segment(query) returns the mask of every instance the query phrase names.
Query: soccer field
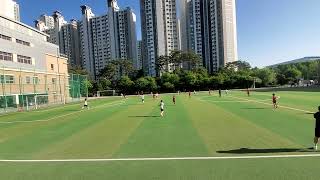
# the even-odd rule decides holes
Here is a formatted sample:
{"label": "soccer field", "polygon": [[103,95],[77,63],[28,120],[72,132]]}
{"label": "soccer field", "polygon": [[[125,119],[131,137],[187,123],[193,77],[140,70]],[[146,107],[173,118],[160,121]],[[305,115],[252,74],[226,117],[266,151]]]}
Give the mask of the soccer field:
{"label": "soccer field", "polygon": [[130,97],[126,100],[119,98],[109,98],[89,101],[90,110],[81,110],[82,104],[74,104],[31,112],[8,114],[0,117],[0,179],[65,180],[78,180],[83,179],[98,180],[102,179],[121,180],[204,180],[212,179],[233,180],[264,179],[262,180],[279,179],[284,180],[319,179],[320,152],[315,152],[309,149],[313,145],[314,127],[313,113],[320,104],[320,92],[278,92],[280,108],[275,110],[272,108],[271,99],[272,92],[252,92],[251,97],[247,97],[245,92],[232,91],[220,98],[215,91],[210,97],[208,93],[199,93],[189,98],[187,94],[177,95],[177,105],[172,104],[172,95],[160,95],[165,103],[165,117],[160,117],[160,99],[153,100],[151,96],[146,96],[146,101],[143,105],[138,97]]}

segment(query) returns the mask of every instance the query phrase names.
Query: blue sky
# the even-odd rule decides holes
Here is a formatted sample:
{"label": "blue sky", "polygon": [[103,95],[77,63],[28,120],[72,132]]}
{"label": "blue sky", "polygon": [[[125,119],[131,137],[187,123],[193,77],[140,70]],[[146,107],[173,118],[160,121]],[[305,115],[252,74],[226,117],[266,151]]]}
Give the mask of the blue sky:
{"label": "blue sky", "polygon": [[[238,42],[239,59],[248,61],[254,66],[259,66],[259,67],[306,56],[320,56],[320,0],[237,0]],[[67,20],[74,18],[79,19],[81,15],[80,10],[80,5],[85,4],[91,6],[95,15],[100,15],[106,13],[106,0],[18,0],[21,10],[22,22],[33,26],[33,21],[40,15],[44,13],[51,15],[54,10],[60,10]],[[137,27],[139,39],[140,37],[140,19],[139,0],[118,0],[119,6],[123,8],[128,6],[133,8],[138,18]]]}

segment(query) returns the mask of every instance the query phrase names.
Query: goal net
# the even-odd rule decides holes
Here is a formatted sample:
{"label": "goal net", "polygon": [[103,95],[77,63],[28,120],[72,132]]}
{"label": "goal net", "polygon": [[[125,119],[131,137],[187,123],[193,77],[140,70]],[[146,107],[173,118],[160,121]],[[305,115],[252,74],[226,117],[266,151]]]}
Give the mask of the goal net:
{"label": "goal net", "polygon": [[113,96],[117,96],[117,94],[115,90],[106,90],[102,91],[97,91],[97,97],[102,97]]}
{"label": "goal net", "polygon": [[49,95],[37,95],[35,96],[34,97],[34,101],[35,107],[33,108],[37,109],[47,107],[49,106]]}
{"label": "goal net", "polygon": [[38,109],[56,105],[65,104],[66,102],[66,100],[64,94],[29,94],[27,95],[20,95],[19,98],[19,104],[17,105],[18,111],[26,111]]}

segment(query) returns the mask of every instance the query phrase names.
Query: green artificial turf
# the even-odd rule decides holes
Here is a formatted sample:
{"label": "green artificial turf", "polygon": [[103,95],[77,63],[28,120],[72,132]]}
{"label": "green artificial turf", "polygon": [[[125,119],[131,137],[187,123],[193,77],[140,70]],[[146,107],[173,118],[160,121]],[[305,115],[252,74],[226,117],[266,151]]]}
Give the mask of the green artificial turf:
{"label": "green artificial turf", "polygon": [[[320,104],[320,92],[281,91],[276,93],[280,98],[279,103],[281,108],[274,110],[271,104],[271,92],[252,92],[249,98],[244,91],[232,91],[219,98],[216,91],[210,96],[207,92],[199,93],[190,98],[184,93],[177,95],[177,105],[172,104],[172,95],[164,95],[155,100],[146,95],[146,101],[143,105],[139,97],[130,97],[126,101],[118,97],[89,101],[90,110],[81,110],[81,104],[73,104],[31,112],[15,113],[0,116],[0,159],[19,160],[92,159],[137,158],[168,158],[191,157],[222,157],[318,154],[307,148],[312,146],[314,123],[313,115],[309,112],[314,112]],[[318,179],[319,173],[317,166],[320,162],[320,157],[301,157],[297,158],[242,159],[180,160],[144,161],[64,162],[0,162],[0,179],[26,179],[69,180],[88,179],[93,180],[108,179],[121,180],[144,179],[167,180],[176,179],[180,180],[235,179],[286,179],[290,180],[311,179]],[[165,117],[160,117],[160,98],[165,101]]]}

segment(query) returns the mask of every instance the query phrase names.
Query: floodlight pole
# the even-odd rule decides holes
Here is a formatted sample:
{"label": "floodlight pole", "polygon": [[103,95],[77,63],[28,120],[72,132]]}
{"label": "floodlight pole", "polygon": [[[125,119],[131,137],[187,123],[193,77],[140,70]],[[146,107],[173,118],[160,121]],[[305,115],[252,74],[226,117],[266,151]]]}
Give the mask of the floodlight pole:
{"label": "floodlight pole", "polygon": [[88,76],[86,76],[86,96],[88,99]]}
{"label": "floodlight pole", "polygon": [[3,67],[3,77],[2,82],[3,80],[2,85],[3,95],[5,102],[5,113],[7,110],[7,105],[8,107],[7,103],[7,100],[5,90],[5,82],[6,80],[5,75],[5,71],[4,73],[5,69],[5,67],[2,63]]}
{"label": "floodlight pole", "polygon": [[57,48],[57,59],[58,73],[59,82],[60,96],[61,101],[59,102],[63,102],[62,92],[61,81],[60,72],[59,57],[60,57],[59,48]]}

